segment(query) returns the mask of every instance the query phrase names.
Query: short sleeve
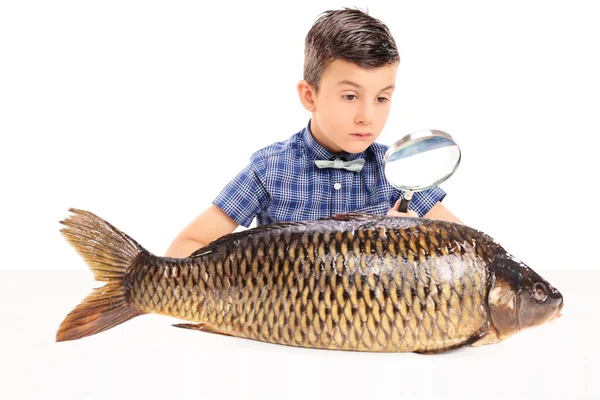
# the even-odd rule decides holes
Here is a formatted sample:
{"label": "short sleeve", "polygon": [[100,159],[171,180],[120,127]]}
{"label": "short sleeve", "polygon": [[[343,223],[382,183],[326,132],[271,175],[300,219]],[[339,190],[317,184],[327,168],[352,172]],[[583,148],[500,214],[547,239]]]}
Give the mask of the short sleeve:
{"label": "short sleeve", "polygon": [[438,186],[422,191],[418,192],[414,192],[409,208],[415,211],[420,216],[418,217],[423,217],[437,202],[441,202],[444,198],[446,196],[446,192]]}
{"label": "short sleeve", "polygon": [[257,214],[261,212],[268,203],[268,194],[259,178],[255,169],[250,165],[242,170],[237,176],[226,185],[217,197],[213,200],[213,204],[220,208],[235,221],[240,225],[248,228]]}

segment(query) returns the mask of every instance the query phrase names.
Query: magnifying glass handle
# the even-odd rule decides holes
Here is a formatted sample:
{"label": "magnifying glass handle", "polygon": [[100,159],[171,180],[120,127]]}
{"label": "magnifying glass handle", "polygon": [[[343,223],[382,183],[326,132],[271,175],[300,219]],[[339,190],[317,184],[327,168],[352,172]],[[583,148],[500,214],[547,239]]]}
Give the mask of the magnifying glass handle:
{"label": "magnifying glass handle", "polygon": [[408,212],[408,207],[412,199],[413,193],[412,191],[405,191],[404,195],[401,201],[398,211],[404,213]]}

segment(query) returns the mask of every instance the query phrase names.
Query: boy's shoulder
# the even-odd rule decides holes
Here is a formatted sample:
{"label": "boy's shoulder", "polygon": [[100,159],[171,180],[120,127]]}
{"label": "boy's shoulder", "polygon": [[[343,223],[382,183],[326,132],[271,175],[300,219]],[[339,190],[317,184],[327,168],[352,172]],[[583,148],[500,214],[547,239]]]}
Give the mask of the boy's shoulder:
{"label": "boy's shoulder", "polygon": [[286,140],[276,142],[264,147],[253,153],[250,159],[253,163],[266,163],[272,158],[292,156],[297,155],[301,150],[299,144],[303,130],[299,131]]}

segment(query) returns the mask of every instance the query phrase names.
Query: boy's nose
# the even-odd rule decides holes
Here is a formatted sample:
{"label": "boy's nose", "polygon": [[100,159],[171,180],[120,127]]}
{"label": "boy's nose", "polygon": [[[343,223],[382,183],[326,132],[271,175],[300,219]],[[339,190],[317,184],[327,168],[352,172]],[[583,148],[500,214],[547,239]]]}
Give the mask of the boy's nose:
{"label": "boy's nose", "polygon": [[356,117],[356,123],[360,124],[369,125],[373,123],[374,117],[374,111],[373,107],[369,104],[362,104],[359,111]]}

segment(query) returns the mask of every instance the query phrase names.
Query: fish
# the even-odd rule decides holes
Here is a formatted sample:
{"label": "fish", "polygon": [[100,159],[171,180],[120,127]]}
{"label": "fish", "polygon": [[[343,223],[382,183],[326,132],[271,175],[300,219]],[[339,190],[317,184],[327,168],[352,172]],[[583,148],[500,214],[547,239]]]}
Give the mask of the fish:
{"label": "fish", "polygon": [[319,220],[275,223],[225,235],[183,259],[153,255],[125,233],[89,211],[70,208],[71,214],[61,222],[61,233],[85,261],[97,280],[106,284],[94,290],[64,318],[56,334],[56,342],[79,339],[102,332],[143,314],[154,313],[185,320],[176,327],[282,345],[307,348],[375,352],[413,352],[423,354],[441,353],[463,347],[498,343],[525,329],[551,322],[561,315],[563,297],[557,289],[485,233],[462,224],[432,219],[350,213]]}

